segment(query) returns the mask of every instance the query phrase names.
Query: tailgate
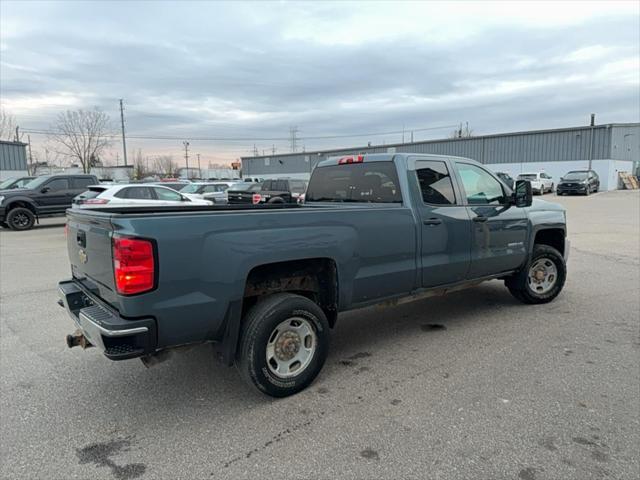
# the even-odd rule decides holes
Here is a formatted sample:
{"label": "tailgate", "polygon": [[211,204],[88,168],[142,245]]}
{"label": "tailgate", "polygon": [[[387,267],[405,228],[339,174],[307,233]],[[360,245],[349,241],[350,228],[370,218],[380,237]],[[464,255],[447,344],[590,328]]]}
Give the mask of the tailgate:
{"label": "tailgate", "polygon": [[249,204],[253,204],[253,195],[260,192],[249,192],[227,191],[228,203],[237,204],[244,203]]}
{"label": "tailgate", "polygon": [[87,211],[67,210],[67,241],[68,253],[73,277],[79,281],[87,288],[95,292],[103,299],[115,304],[115,281],[114,277],[111,240],[113,229],[109,217]]}

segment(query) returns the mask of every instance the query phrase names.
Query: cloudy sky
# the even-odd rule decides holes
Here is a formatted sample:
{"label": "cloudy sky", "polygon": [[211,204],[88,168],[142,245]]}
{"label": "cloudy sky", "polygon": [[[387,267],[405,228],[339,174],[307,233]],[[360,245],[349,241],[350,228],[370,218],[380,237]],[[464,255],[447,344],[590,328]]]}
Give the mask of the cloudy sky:
{"label": "cloudy sky", "polygon": [[[289,151],[289,126],[296,125],[305,150],[401,141],[401,133],[372,134],[415,130],[414,139],[447,137],[458,122],[468,122],[476,134],[583,125],[594,111],[599,123],[640,121],[640,2],[581,2],[499,3],[429,2],[385,3],[301,2],[217,3],[197,2],[15,2],[4,0],[0,4],[1,101],[4,109],[14,115],[22,129],[51,129],[59,111],[97,107],[109,114],[118,128],[118,98],[125,98],[127,131],[130,135],[172,137],[166,140],[129,139],[129,151],[141,148],[145,156],[168,153],[181,156],[182,138],[191,139],[191,153],[201,153],[203,162],[223,162],[251,153],[254,143],[259,150]],[[31,139],[37,151],[44,149],[46,137],[35,133]],[[115,159],[121,147],[116,143],[106,157]],[[354,137],[313,138],[338,135]]]}

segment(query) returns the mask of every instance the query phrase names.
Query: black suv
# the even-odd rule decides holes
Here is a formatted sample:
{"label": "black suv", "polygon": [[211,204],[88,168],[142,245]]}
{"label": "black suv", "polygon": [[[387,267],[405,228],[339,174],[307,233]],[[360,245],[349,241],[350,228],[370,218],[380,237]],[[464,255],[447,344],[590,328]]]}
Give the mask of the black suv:
{"label": "black suv", "polygon": [[561,178],[556,188],[557,195],[562,195],[572,193],[578,193],[588,195],[599,190],[600,183],[598,174],[592,170],[579,170],[577,171],[571,171]]}
{"label": "black suv", "polygon": [[266,180],[261,184],[246,182],[245,186],[235,185],[227,191],[228,201],[231,204],[251,203],[256,204],[295,203],[299,203],[303,200],[307,185],[306,181],[291,179],[274,179],[272,180]]}
{"label": "black suv", "polygon": [[0,226],[16,230],[27,230],[32,228],[37,218],[41,216],[64,214],[67,208],[71,208],[73,197],[87,190],[88,185],[94,185],[99,183],[96,175],[78,175],[47,175],[38,177],[32,180],[21,189],[5,190],[0,190]]}

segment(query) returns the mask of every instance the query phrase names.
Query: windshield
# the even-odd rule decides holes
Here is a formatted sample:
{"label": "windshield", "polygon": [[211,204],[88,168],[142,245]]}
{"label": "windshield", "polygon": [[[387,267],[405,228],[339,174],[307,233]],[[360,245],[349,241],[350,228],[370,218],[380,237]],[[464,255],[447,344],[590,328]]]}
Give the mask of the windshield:
{"label": "windshield", "polygon": [[537,180],[537,175],[535,174],[522,174],[518,176],[519,179],[524,180],[534,181]]}
{"label": "windshield", "polygon": [[9,187],[16,179],[15,177],[10,177],[12,178],[9,178],[0,183],[0,189],[5,189]]}
{"label": "windshield", "polygon": [[568,172],[564,178],[564,180],[568,180],[579,181],[585,180],[587,177],[587,172]]}
{"label": "windshield", "polygon": [[339,202],[388,203],[401,203],[402,199],[395,164],[389,161],[357,163],[315,168],[306,193],[306,202],[320,201]]}
{"label": "windshield", "polygon": [[23,188],[30,189],[36,189],[41,185],[51,178],[52,177],[46,176],[42,176],[34,179],[27,183]]}

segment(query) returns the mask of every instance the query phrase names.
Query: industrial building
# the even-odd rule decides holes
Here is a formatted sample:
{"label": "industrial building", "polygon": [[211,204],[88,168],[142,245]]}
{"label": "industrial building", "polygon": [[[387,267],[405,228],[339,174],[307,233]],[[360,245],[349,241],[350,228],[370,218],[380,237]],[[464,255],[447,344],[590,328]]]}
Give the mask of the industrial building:
{"label": "industrial building", "polygon": [[26,176],[28,175],[27,157],[26,150],[27,144],[21,142],[7,141],[0,141],[0,180],[4,180],[8,178]]}
{"label": "industrial building", "polygon": [[242,158],[242,175],[269,178],[284,177],[308,179],[315,165],[328,157],[353,154],[407,152],[412,153],[425,153],[467,157],[483,163],[495,171],[506,172],[513,176],[526,172],[544,171],[558,181],[567,171],[588,169],[589,163],[600,177],[602,190],[613,190],[619,187],[618,171],[638,174],[640,166],[640,123],[626,123],[508,133],[397,144],[346,148],[309,152],[247,157]]}

